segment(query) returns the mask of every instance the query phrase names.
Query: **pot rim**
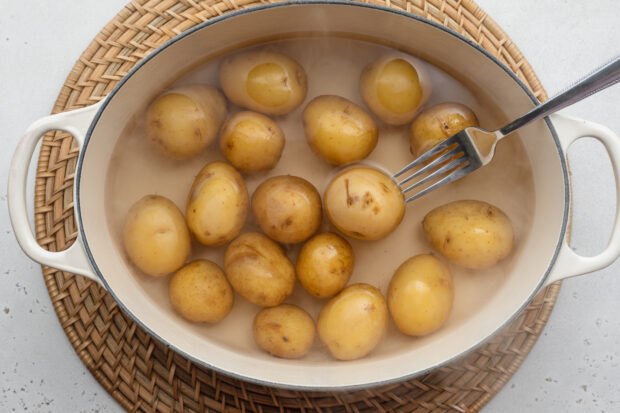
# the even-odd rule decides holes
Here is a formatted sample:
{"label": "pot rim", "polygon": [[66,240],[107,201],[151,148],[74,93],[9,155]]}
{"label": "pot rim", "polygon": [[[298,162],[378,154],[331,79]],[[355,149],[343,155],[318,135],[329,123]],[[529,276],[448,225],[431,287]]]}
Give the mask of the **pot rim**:
{"label": "pot rim", "polygon": [[474,41],[447,27],[420,16],[401,10],[379,5],[347,0],[288,0],[277,3],[265,4],[238,10],[214,17],[187,30],[167,41],[141,60],[125,74],[110,93],[104,98],[87,131],[76,167],[74,195],[78,234],[82,239],[85,252],[91,266],[103,286],[123,311],[141,328],[157,339],[160,343],[199,365],[247,382],[287,389],[310,391],[350,390],[381,386],[410,379],[427,373],[465,356],[496,335],[515,319],[529,304],[538,293],[548,277],[556,261],[566,233],[568,222],[570,199],[569,177],[567,163],[556,131],[550,119],[546,116],[544,120],[553,138],[561,164],[564,186],[564,208],[561,227],[556,247],[547,267],[532,293],[512,315],[487,336],[454,356],[430,366],[426,369],[398,377],[369,383],[338,386],[307,386],[274,382],[245,376],[218,367],[187,353],[159,335],[142,322],[117,296],[109,285],[94,259],[83,228],[80,197],[82,171],[84,156],[94,130],[104,110],[116,94],[131,77],[154,57],[170,46],[204,28],[228,19],[255,12],[274,8],[316,5],[338,5],[373,9],[406,17],[448,33],[484,55],[498,66],[519,85],[535,105],[541,104],[524,82],[511,70],[492,54]]}

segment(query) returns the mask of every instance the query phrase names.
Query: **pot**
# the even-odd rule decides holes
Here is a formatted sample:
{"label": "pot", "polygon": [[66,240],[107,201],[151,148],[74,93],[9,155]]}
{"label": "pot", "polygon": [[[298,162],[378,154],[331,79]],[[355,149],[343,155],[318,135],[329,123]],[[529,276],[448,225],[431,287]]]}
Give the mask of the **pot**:
{"label": "pot", "polygon": [[[414,15],[378,6],[348,2],[301,2],[266,5],[243,10],[210,20],[187,31],[162,46],[134,67],[102,102],[85,108],[42,118],[29,127],[20,141],[11,164],[8,192],[10,216],[17,240],[26,254],[41,264],[87,277],[101,284],[134,320],[156,338],[197,363],[246,380],[274,386],[311,390],[352,388],[384,384],[422,374],[458,358],[490,338],[515,317],[543,287],[561,279],[594,271],[611,264],[620,254],[620,227],[617,214],[610,242],[604,251],[593,257],[581,257],[568,246],[567,237],[571,193],[566,158],[567,148],[577,139],[589,135],[600,140],[609,153],[615,176],[617,197],[620,206],[620,140],[611,130],[597,124],[556,114],[524,128],[519,137],[530,164],[534,187],[532,224],[528,236],[520,239],[518,258],[503,281],[483,305],[462,322],[451,324],[413,346],[406,340],[397,341],[388,352],[375,352],[360,360],[345,362],[312,358],[290,361],[252,353],[248,348],[201,335],[142,291],[137,280],[133,277],[106,223],[105,197],[106,177],[115,143],[136,108],[151,98],[153,93],[183,71],[196,65],[207,56],[215,56],[265,39],[284,38],[304,33],[327,32],[373,40],[430,60],[437,66],[457,68],[462,80],[485,93],[500,106],[506,118],[515,118],[536,106],[537,100],[513,73],[477,44],[444,27]],[[78,235],[74,244],[65,251],[53,252],[42,249],[37,243],[29,223],[26,204],[27,171],[37,143],[45,132],[57,129],[67,131],[77,140],[80,150],[75,178],[74,200]]]}

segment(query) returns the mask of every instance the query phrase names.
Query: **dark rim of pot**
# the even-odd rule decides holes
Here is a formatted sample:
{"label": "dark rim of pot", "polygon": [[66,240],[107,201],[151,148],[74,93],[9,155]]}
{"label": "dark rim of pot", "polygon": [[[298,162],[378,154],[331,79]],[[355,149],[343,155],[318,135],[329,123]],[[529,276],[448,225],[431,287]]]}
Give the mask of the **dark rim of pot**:
{"label": "dark rim of pot", "polygon": [[206,27],[234,17],[266,9],[310,5],[337,5],[375,9],[403,16],[428,25],[450,34],[484,55],[498,66],[517,83],[536,105],[540,103],[524,83],[516,75],[492,54],[473,41],[444,26],[413,14],[384,6],[344,0],[297,0],[278,3],[261,5],[228,13],[211,19],[191,28],[163,44],[135,65],[119,82],[104,100],[87,131],[76,169],[75,188],[78,230],[90,263],[107,292],[112,296],[125,313],[129,315],[139,326],[166,346],[198,364],[226,375],[245,381],[281,388],[312,391],[339,390],[348,390],[380,386],[409,379],[421,375],[448,364],[474,350],[497,334],[520,314],[543,286],[555,262],[563,242],[568,220],[569,204],[568,170],[557,134],[549,118],[544,119],[553,137],[562,167],[565,196],[562,226],[554,253],[544,274],[533,292],[505,323],[499,326],[488,336],[468,348],[464,349],[456,356],[438,363],[424,370],[386,380],[363,384],[336,386],[304,386],[273,382],[249,377],[227,371],[196,358],[173,345],[153,331],[131,312],[109,286],[95,261],[83,229],[80,198],[81,173],[84,155],[90,140],[91,135],[103,112],[114,96],[135,73],[163,50],[186,37]]}

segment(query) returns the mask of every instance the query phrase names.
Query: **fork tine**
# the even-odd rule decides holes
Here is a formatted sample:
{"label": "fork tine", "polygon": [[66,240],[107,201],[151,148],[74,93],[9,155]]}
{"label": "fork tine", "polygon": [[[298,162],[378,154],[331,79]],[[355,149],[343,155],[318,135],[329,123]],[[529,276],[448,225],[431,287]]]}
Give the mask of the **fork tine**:
{"label": "fork tine", "polygon": [[415,172],[397,184],[400,186],[420,175],[421,175],[428,171],[432,170],[436,167],[442,164],[446,161],[455,156],[459,154],[464,154],[463,150],[460,146],[458,146],[451,150],[440,156],[419,170]]}
{"label": "fork tine", "polygon": [[471,164],[464,167],[456,169],[450,174],[445,177],[439,181],[431,185],[423,190],[408,198],[404,202],[408,203],[444,185],[459,179],[465,176],[476,169],[478,168]]}
{"label": "fork tine", "polygon": [[404,194],[409,191],[429,181],[439,177],[441,175],[467,162],[467,158],[463,156],[452,161],[438,169],[436,171],[420,180],[409,187],[405,189],[401,189],[402,193]]}
{"label": "fork tine", "polygon": [[395,178],[410,170],[421,163],[427,160],[438,153],[452,145],[458,143],[458,139],[455,135],[438,144],[417,158],[412,162],[396,173],[392,176]]}

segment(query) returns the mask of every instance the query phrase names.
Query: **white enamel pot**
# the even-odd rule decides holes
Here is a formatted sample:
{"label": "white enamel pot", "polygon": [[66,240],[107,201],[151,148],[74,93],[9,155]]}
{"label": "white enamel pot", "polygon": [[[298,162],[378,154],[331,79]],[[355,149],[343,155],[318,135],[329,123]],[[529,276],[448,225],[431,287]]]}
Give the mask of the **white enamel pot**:
{"label": "white enamel pot", "polygon": [[[199,336],[141,290],[113,242],[106,224],[104,193],[106,174],[116,139],[138,105],[152,97],[152,93],[186,68],[192,67],[207,56],[217,55],[265,39],[285,37],[301,33],[329,31],[388,42],[392,46],[425,57],[432,56],[433,62],[446,67],[457,67],[463,78],[489,95],[503,110],[507,118],[515,118],[537,105],[536,99],[513,73],[475,43],[443,27],[413,15],[381,7],[348,2],[300,2],[267,5],[239,11],[203,23],[165,44],[137,65],[101,103],[78,110],[49,116],[32,123],[21,140],[11,163],[8,194],[10,214],[15,234],[24,252],[39,263],[90,278],[101,284],[133,319],[158,339],[198,363],[239,378],[275,386],[305,389],[341,389],[383,384],[421,374],[453,360],[478,346],[512,320],[531,300],[540,289],[557,280],[594,271],[609,265],[620,255],[620,230],[617,217],[608,246],[598,256],[582,257],[569,248],[566,238],[571,194],[565,153],[572,142],[584,136],[595,137],[602,142],[610,155],[620,204],[620,139],[608,128],[582,120],[555,115],[524,128],[520,136],[530,161],[535,185],[534,219],[530,236],[521,241],[521,257],[503,283],[484,306],[464,322],[445,328],[428,344],[409,349],[405,346],[349,362],[337,362],[328,358],[290,361],[252,352],[245,347]],[[37,142],[47,130],[64,130],[73,135],[81,148],[75,178],[75,215],[79,232],[75,243],[65,252],[49,252],[39,246],[30,227],[26,206],[27,173]]]}

